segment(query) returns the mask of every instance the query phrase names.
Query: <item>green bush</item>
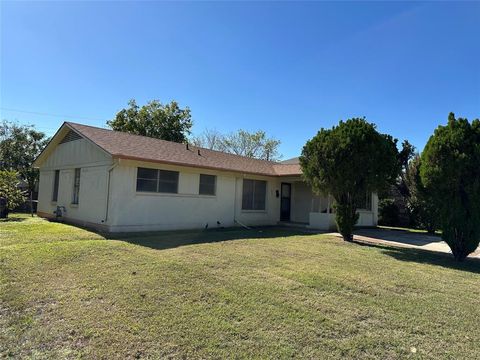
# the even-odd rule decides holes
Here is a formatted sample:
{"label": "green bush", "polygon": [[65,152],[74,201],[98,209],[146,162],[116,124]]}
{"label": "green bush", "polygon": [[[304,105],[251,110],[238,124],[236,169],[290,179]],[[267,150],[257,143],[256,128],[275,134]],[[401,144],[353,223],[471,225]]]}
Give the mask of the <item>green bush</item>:
{"label": "green bush", "polygon": [[345,241],[353,241],[352,230],[358,219],[358,215],[356,211],[367,193],[378,192],[393,184],[400,171],[396,141],[389,135],[379,133],[374,124],[370,124],[365,119],[355,118],[340,123],[331,129],[321,129],[315,137],[307,142],[303,149],[300,161],[305,180],[312,186],[314,192],[333,195],[336,205],[336,213],[335,217],[338,229]]}
{"label": "green bush", "polygon": [[438,229],[439,215],[437,207],[432,199],[433,191],[430,186],[425,186],[420,176],[420,167],[421,161],[420,156],[417,155],[411,162],[406,175],[406,182],[408,186],[410,194],[407,204],[410,217],[411,226],[427,230],[427,233],[434,234],[436,229]]}
{"label": "green bush", "polygon": [[421,180],[430,191],[429,196],[430,203],[437,209],[442,232],[442,237],[451,249],[456,260],[462,261],[479,246],[480,238],[480,120],[475,120],[470,124],[467,119],[456,119],[454,114],[450,113],[447,125],[438,127],[430,138],[421,156],[420,170]]}
{"label": "green bush", "polygon": [[8,211],[10,211],[14,209],[21,204],[26,200],[25,194],[18,188],[19,182],[19,173],[15,171],[0,170],[0,197],[6,199],[6,215],[8,215]]}
{"label": "green bush", "polygon": [[389,226],[399,226],[399,208],[395,203],[393,199],[382,199],[379,204],[379,224]]}

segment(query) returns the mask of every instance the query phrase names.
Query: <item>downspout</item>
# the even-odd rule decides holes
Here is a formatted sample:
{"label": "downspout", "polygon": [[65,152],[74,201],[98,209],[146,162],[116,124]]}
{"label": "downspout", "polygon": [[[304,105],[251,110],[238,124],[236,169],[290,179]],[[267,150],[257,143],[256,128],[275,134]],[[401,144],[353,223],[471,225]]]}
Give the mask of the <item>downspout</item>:
{"label": "downspout", "polygon": [[234,190],[234,220],[233,218],[234,224],[237,223],[236,217],[237,213],[237,179],[236,174],[234,178],[235,183]]}
{"label": "downspout", "polygon": [[110,190],[110,185],[111,173],[115,167],[119,165],[119,158],[116,162],[114,158],[114,160],[113,164],[108,170],[107,188],[106,205],[105,216],[103,222],[106,223],[108,219],[109,210]]}

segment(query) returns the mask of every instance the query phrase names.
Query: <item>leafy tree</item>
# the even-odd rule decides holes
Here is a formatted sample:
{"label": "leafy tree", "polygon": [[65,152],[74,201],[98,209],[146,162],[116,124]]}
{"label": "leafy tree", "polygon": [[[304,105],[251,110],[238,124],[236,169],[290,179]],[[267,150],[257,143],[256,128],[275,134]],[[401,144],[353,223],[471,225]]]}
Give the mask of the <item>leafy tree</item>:
{"label": "leafy tree", "polygon": [[211,149],[235,154],[254,158],[272,161],[278,161],[281,157],[278,148],[280,144],[279,140],[272,138],[268,138],[265,132],[263,131],[250,132],[243,130],[224,135],[214,130],[207,130],[202,134],[192,138],[192,143],[197,146],[204,147]]}
{"label": "leafy tree", "polygon": [[28,185],[29,191],[34,191],[37,183],[39,174],[37,169],[32,168],[33,162],[47,144],[49,140],[44,133],[36,130],[33,125],[21,125],[4,120],[0,126],[0,170],[14,170],[19,172],[20,176]]}
{"label": "leafy tree", "polygon": [[430,199],[438,211],[440,224],[442,229],[442,237],[451,249],[454,256],[457,261],[463,260],[478,247],[480,240],[480,120],[476,119],[470,124],[467,119],[461,118],[456,119],[454,114],[450,112],[447,125],[438,127],[430,138],[421,156],[420,172],[421,180],[431,191]]}
{"label": "leafy tree", "polygon": [[362,198],[368,193],[385,189],[388,185],[393,184],[400,171],[396,141],[389,135],[378,133],[374,124],[370,124],[363,118],[353,118],[339,124],[331,129],[321,129],[315,137],[307,142],[303,149],[300,161],[305,179],[317,193],[331,194],[335,200],[336,212],[335,216],[338,229],[345,241],[353,241],[352,233],[359,216],[356,210]]}
{"label": "leafy tree", "polygon": [[19,173],[15,171],[4,170],[0,170],[0,198],[5,198],[7,205],[7,210],[12,210],[23,203],[25,200],[25,194],[20,190],[19,186]]}
{"label": "leafy tree", "polygon": [[425,186],[420,176],[420,164],[421,160],[419,155],[416,155],[410,163],[407,170],[405,179],[409,194],[407,202],[412,224],[424,229],[429,233],[433,235],[438,227],[438,213],[436,205],[431,200],[432,192],[430,187]]}
{"label": "leafy tree", "polygon": [[106,122],[114,130],[166,140],[182,143],[187,141],[187,137],[193,124],[191,117],[190,110],[188,107],[181,109],[175,100],[167,104],[163,104],[157,100],[150,101],[146,105],[139,107],[133,99],[128,102],[129,107],[123,109],[117,113],[115,119]]}

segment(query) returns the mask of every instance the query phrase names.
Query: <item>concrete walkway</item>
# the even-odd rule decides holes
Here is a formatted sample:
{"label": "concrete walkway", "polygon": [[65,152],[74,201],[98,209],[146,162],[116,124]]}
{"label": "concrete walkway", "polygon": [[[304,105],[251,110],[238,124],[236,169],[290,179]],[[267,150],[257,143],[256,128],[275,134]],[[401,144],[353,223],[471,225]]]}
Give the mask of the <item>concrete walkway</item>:
{"label": "concrete walkway", "polygon": [[[447,253],[451,253],[450,249],[446,243],[437,236],[428,235],[424,233],[418,233],[405,230],[373,229],[358,229],[354,231],[354,240],[356,241],[368,243],[389,245],[401,247],[413,248],[431,251]],[[469,257],[475,257],[480,259],[480,247]],[[340,237],[342,236],[338,233],[333,233],[331,234]]]}

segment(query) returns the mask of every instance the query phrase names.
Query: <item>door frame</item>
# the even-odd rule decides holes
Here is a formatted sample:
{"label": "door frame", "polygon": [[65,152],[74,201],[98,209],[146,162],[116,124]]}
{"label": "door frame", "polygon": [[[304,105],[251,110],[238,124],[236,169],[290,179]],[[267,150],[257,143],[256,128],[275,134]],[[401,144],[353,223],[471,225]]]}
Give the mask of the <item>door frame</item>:
{"label": "door frame", "polygon": [[[291,210],[292,200],[291,202],[292,196],[292,184],[290,183],[285,182],[281,182],[280,191],[280,221],[291,221]],[[288,199],[289,203],[288,212],[288,218],[282,218],[283,213],[282,208],[284,196],[283,198],[283,187],[284,185],[288,185],[289,187],[289,195]]]}

